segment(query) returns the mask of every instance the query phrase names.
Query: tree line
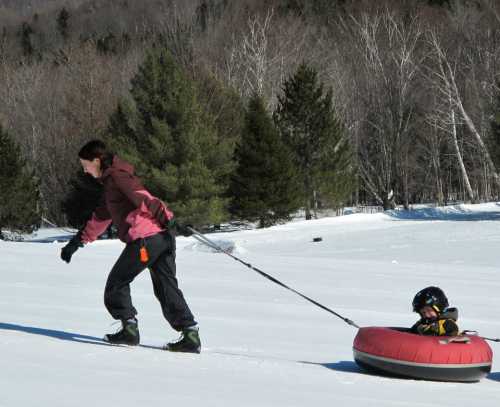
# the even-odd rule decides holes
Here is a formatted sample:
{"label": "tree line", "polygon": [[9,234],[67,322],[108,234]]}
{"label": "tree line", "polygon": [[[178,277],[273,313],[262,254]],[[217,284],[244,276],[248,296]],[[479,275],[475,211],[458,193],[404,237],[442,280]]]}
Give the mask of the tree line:
{"label": "tree line", "polygon": [[98,187],[77,176],[76,150],[88,139],[100,137],[108,141],[145,176],[149,188],[171,204],[179,215],[199,224],[220,222],[234,217],[255,220],[264,226],[286,218],[300,207],[310,219],[319,209],[370,203],[388,208],[422,202],[444,203],[459,201],[477,202],[497,199],[499,190],[500,128],[498,77],[500,4],[492,0],[430,1],[372,1],[243,0],[237,3],[223,0],[161,1],[93,1],[54,6],[23,18],[13,12],[0,14],[0,121],[3,131],[18,147],[24,174],[32,174],[40,203],[31,205],[40,214],[60,224],[83,222],[68,211],[74,192],[87,187],[98,196]]}

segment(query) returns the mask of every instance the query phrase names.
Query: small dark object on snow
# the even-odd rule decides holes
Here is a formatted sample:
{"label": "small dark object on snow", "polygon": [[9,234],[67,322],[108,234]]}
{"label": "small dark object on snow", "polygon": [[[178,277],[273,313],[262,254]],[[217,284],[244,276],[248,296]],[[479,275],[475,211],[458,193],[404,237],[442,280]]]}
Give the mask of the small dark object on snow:
{"label": "small dark object on snow", "polygon": [[314,239],[313,237],[313,242],[320,242],[322,241],[322,237],[315,237]]}

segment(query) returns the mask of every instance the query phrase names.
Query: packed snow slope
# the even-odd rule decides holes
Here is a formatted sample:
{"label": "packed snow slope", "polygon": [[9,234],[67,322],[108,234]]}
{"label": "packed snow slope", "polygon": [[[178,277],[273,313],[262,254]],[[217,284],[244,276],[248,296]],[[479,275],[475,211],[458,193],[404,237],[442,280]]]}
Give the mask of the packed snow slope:
{"label": "packed snow slope", "polygon": [[[78,251],[69,265],[58,259],[63,241],[48,243],[65,232],[45,230],[23,243],[0,242],[0,407],[43,406],[197,406],[310,406],[319,405],[360,407],[375,406],[500,406],[500,362],[494,358],[492,373],[479,383],[467,384],[395,379],[368,374],[358,368],[352,358],[352,344],[356,329],[231,259],[201,246],[192,238],[178,238],[177,262],[180,285],[199,323],[203,347],[201,355],[173,354],[155,348],[178,336],[165,322],[153,294],[148,272],[142,273],[132,285],[133,300],[139,312],[141,346],[134,348],[110,346],[99,341],[103,334],[117,330],[101,301],[107,274],[124,245],[117,241],[98,241]],[[207,235],[210,239],[234,248],[234,254],[363,326],[410,326],[417,318],[410,310],[414,293],[428,285],[442,286],[451,302],[460,309],[460,328],[477,330],[485,336],[500,337],[500,205],[485,204],[367,215],[359,214],[309,221],[298,221],[267,229]],[[500,344],[492,343],[492,349],[497,355]],[[322,242],[313,242],[313,237],[323,237]]]}

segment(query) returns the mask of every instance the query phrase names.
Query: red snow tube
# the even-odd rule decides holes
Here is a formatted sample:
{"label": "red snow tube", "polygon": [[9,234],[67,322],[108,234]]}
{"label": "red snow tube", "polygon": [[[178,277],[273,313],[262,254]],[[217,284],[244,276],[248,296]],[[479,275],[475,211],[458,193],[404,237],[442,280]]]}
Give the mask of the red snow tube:
{"label": "red snow tube", "polygon": [[360,328],[354,340],[353,347],[354,358],[357,364],[366,369],[394,376],[406,377],[430,380],[445,381],[476,382],[491,372],[492,356],[492,351],[489,345],[481,338],[473,335],[466,335],[458,337],[436,336],[424,336],[411,333],[405,328],[373,327]]}

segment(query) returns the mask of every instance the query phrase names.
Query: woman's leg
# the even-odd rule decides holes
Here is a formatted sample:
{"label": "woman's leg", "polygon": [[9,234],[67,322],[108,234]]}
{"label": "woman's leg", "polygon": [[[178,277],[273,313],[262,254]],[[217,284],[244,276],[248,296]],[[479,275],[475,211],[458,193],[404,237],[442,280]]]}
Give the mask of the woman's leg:
{"label": "woman's leg", "polygon": [[136,241],[128,243],[113,267],[108,277],[104,294],[104,302],[107,309],[114,319],[122,320],[123,321],[135,317],[137,312],[132,303],[130,292],[130,284],[135,278],[139,274],[147,267],[147,264],[141,263],[139,255],[140,241]]}
{"label": "woman's leg", "polygon": [[150,272],[153,284],[155,296],[159,301],[161,305],[163,314],[166,319],[173,328],[178,331],[182,331],[197,324],[186,302],[182,292],[178,286],[178,282],[176,278],[175,249],[175,235],[169,232],[165,232],[157,236],[161,236],[165,245],[165,249],[150,267]]}

